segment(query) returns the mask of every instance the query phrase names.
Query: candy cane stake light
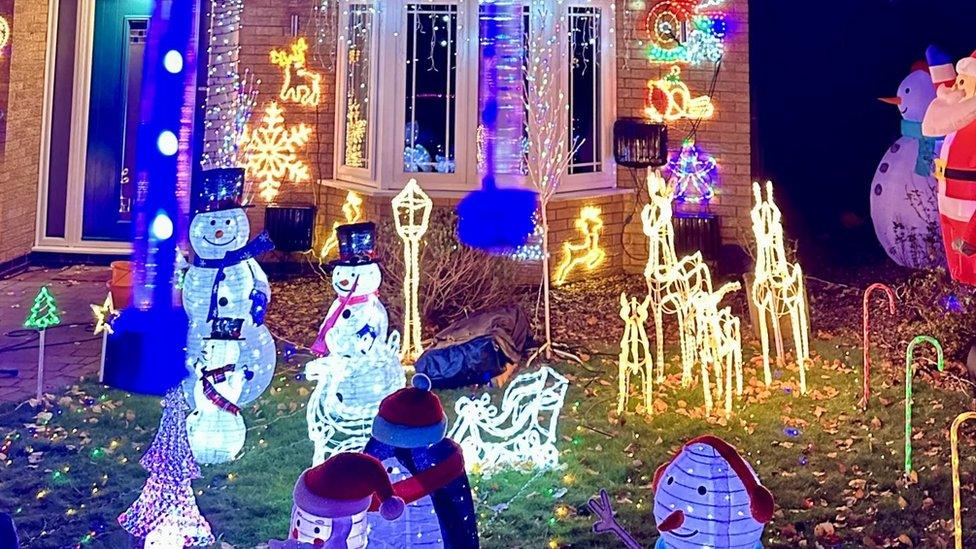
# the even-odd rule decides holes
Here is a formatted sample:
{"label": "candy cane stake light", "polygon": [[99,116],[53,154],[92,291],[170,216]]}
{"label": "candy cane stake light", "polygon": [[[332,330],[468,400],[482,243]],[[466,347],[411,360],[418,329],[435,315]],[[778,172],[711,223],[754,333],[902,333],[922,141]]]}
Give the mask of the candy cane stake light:
{"label": "candy cane stake light", "polygon": [[412,364],[423,352],[421,344],[421,321],[418,298],[420,281],[419,260],[420,241],[428,229],[431,210],[433,205],[432,201],[415,180],[411,178],[402,191],[395,196],[392,201],[396,231],[404,246],[404,263],[405,267],[403,285],[404,301],[404,312],[403,339],[399,357],[407,364]]}
{"label": "candy cane stake light", "polygon": [[909,476],[912,470],[912,447],[911,443],[912,427],[912,404],[913,398],[912,381],[914,372],[913,368],[914,350],[916,346],[921,343],[929,343],[936,349],[937,355],[937,367],[940,372],[944,369],[943,351],[939,341],[929,336],[921,335],[914,338],[910,343],[906,351],[905,394],[905,454],[904,475]]}
{"label": "candy cane stake light", "polygon": [[958,432],[961,425],[967,421],[976,419],[976,412],[969,411],[958,415],[952,423],[950,430],[951,458],[953,493],[953,501],[954,515],[953,522],[955,542],[955,549],[963,549],[962,536],[961,500],[960,489],[961,485],[959,471]]}
{"label": "candy cane stake light", "polygon": [[863,298],[863,396],[861,400],[860,405],[863,410],[867,410],[870,390],[869,376],[870,368],[870,357],[869,342],[870,326],[869,309],[870,295],[876,290],[882,290],[887,299],[890,314],[895,314],[896,308],[896,300],[894,292],[889,286],[881,283],[875,283],[868,287],[865,292]]}

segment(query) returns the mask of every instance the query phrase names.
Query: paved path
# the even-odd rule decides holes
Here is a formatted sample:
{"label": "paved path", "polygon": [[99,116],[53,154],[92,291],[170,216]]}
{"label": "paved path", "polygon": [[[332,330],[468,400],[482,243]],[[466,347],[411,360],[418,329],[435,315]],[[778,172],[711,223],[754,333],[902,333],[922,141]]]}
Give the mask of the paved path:
{"label": "paved path", "polygon": [[19,402],[33,397],[36,390],[37,368],[37,332],[23,329],[22,325],[41,286],[47,285],[54,296],[61,312],[62,325],[46,332],[44,388],[48,392],[72,384],[82,377],[97,375],[100,363],[101,337],[92,335],[93,317],[90,304],[103,302],[107,293],[106,282],[110,276],[108,267],[73,266],[60,269],[37,268],[7,279],[0,280],[0,369],[17,371],[17,376],[0,375],[0,401]]}

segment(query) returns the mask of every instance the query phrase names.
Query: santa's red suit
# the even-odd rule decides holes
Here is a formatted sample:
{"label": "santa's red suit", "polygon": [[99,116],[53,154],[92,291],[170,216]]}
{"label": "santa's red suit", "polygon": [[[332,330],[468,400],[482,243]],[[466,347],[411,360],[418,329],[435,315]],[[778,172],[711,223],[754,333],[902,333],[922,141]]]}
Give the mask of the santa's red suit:
{"label": "santa's red suit", "polygon": [[948,264],[952,278],[958,281],[976,285],[976,255],[968,254],[959,248],[961,242],[976,246],[976,223],[973,218],[976,211],[976,121],[957,132],[946,137],[940,158],[936,163],[936,175],[938,182],[939,207],[943,238],[946,248]]}

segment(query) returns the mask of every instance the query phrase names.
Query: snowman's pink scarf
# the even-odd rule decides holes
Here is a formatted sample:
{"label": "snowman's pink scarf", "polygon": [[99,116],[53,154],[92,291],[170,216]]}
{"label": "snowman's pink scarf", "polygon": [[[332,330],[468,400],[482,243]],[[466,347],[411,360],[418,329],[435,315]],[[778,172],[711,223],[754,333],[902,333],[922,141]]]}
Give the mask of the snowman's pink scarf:
{"label": "snowman's pink scarf", "polygon": [[359,295],[354,295],[359,280],[358,276],[346,297],[341,299],[339,305],[331,315],[327,317],[321,326],[317,337],[310,349],[319,356],[325,356],[331,353],[324,337],[334,326],[342,313],[348,306],[366,303],[372,297],[378,296],[378,291],[368,293]]}

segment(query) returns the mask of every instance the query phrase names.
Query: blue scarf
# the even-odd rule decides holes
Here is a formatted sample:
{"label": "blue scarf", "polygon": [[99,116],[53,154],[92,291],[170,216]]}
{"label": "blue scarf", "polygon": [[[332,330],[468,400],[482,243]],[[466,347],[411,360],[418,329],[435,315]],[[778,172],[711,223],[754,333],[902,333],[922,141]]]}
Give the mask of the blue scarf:
{"label": "blue scarf", "polygon": [[224,268],[235,265],[274,249],[274,245],[268,233],[264,231],[241,248],[227,252],[222,259],[206,259],[194,256],[193,265],[197,267],[218,269],[214,279],[207,321],[215,320],[218,316],[218,288],[224,277]]}
{"label": "blue scarf", "polygon": [[937,146],[940,140],[939,138],[927,137],[922,134],[922,126],[921,122],[916,122],[903,119],[901,122],[901,132],[904,137],[908,137],[918,141],[918,152],[915,167],[915,173],[921,176],[928,177],[932,175],[934,170],[934,160],[937,154]]}

